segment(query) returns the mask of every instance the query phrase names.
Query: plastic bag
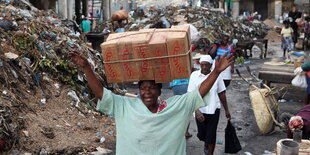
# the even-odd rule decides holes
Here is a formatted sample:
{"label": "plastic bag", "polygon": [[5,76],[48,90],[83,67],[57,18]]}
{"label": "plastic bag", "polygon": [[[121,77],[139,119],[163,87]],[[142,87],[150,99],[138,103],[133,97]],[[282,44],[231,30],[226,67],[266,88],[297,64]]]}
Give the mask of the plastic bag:
{"label": "plastic bag", "polygon": [[238,139],[235,128],[234,127],[229,120],[225,129],[225,153],[235,153],[239,152],[242,148]]}
{"label": "plastic bag", "polygon": [[185,25],[189,25],[190,27],[191,41],[193,42],[197,42],[201,37],[199,32],[197,28],[191,24],[183,24]]}
{"label": "plastic bag", "polygon": [[291,83],[292,83],[293,86],[304,88],[308,88],[307,87],[306,75],[304,74],[300,74],[296,75],[294,79],[293,79]]}

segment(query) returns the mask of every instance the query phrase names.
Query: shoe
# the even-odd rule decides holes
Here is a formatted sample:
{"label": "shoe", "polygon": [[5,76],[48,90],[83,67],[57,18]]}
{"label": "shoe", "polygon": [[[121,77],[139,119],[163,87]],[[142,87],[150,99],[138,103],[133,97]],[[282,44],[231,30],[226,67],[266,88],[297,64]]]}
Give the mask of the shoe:
{"label": "shoe", "polygon": [[204,147],[204,151],[205,155],[208,155],[208,148],[206,147]]}

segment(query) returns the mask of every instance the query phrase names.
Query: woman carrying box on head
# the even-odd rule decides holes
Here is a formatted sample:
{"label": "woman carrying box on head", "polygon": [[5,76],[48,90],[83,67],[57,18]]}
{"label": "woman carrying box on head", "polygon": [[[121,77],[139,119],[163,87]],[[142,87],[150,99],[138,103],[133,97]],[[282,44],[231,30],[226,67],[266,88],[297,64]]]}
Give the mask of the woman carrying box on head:
{"label": "woman carrying box on head", "polygon": [[117,95],[103,87],[95,75],[88,60],[76,51],[69,54],[69,58],[84,72],[88,80],[88,84],[98,99],[97,108],[98,110],[107,114],[112,114],[115,118],[117,135],[116,154],[119,155],[175,155],[186,155],[186,143],[184,134],[185,134],[190,118],[195,110],[206,105],[201,98],[206,96],[221,72],[224,70],[234,62],[234,57],[232,56],[223,55],[223,57],[219,56],[215,64],[215,68],[210,74],[208,78],[194,91],[181,95],[174,96],[166,100],[157,100],[161,93],[161,84],[155,83],[155,81],[139,81],[139,88],[140,98],[131,98]]}

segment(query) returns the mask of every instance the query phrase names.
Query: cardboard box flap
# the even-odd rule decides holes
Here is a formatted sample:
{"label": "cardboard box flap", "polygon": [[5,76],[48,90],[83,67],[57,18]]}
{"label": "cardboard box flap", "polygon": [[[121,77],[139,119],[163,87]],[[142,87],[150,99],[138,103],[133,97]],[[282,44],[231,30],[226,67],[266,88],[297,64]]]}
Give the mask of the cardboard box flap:
{"label": "cardboard box flap", "polygon": [[188,44],[191,45],[191,36],[190,29],[190,25],[180,25],[176,26],[172,26],[171,29],[174,30],[183,30],[187,32],[187,34]]}
{"label": "cardboard box flap", "polygon": [[106,40],[106,42],[117,39],[121,38],[127,33],[125,32],[120,32],[122,33],[117,33],[109,34],[109,35]]}

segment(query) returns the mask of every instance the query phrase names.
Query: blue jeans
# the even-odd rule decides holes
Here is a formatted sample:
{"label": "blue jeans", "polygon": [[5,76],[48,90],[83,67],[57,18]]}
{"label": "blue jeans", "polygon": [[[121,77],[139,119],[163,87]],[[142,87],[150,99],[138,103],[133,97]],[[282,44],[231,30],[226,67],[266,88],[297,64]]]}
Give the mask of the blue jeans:
{"label": "blue jeans", "polygon": [[173,86],[172,89],[174,95],[182,95],[186,93],[187,93],[188,84],[183,84],[185,85],[181,85]]}

